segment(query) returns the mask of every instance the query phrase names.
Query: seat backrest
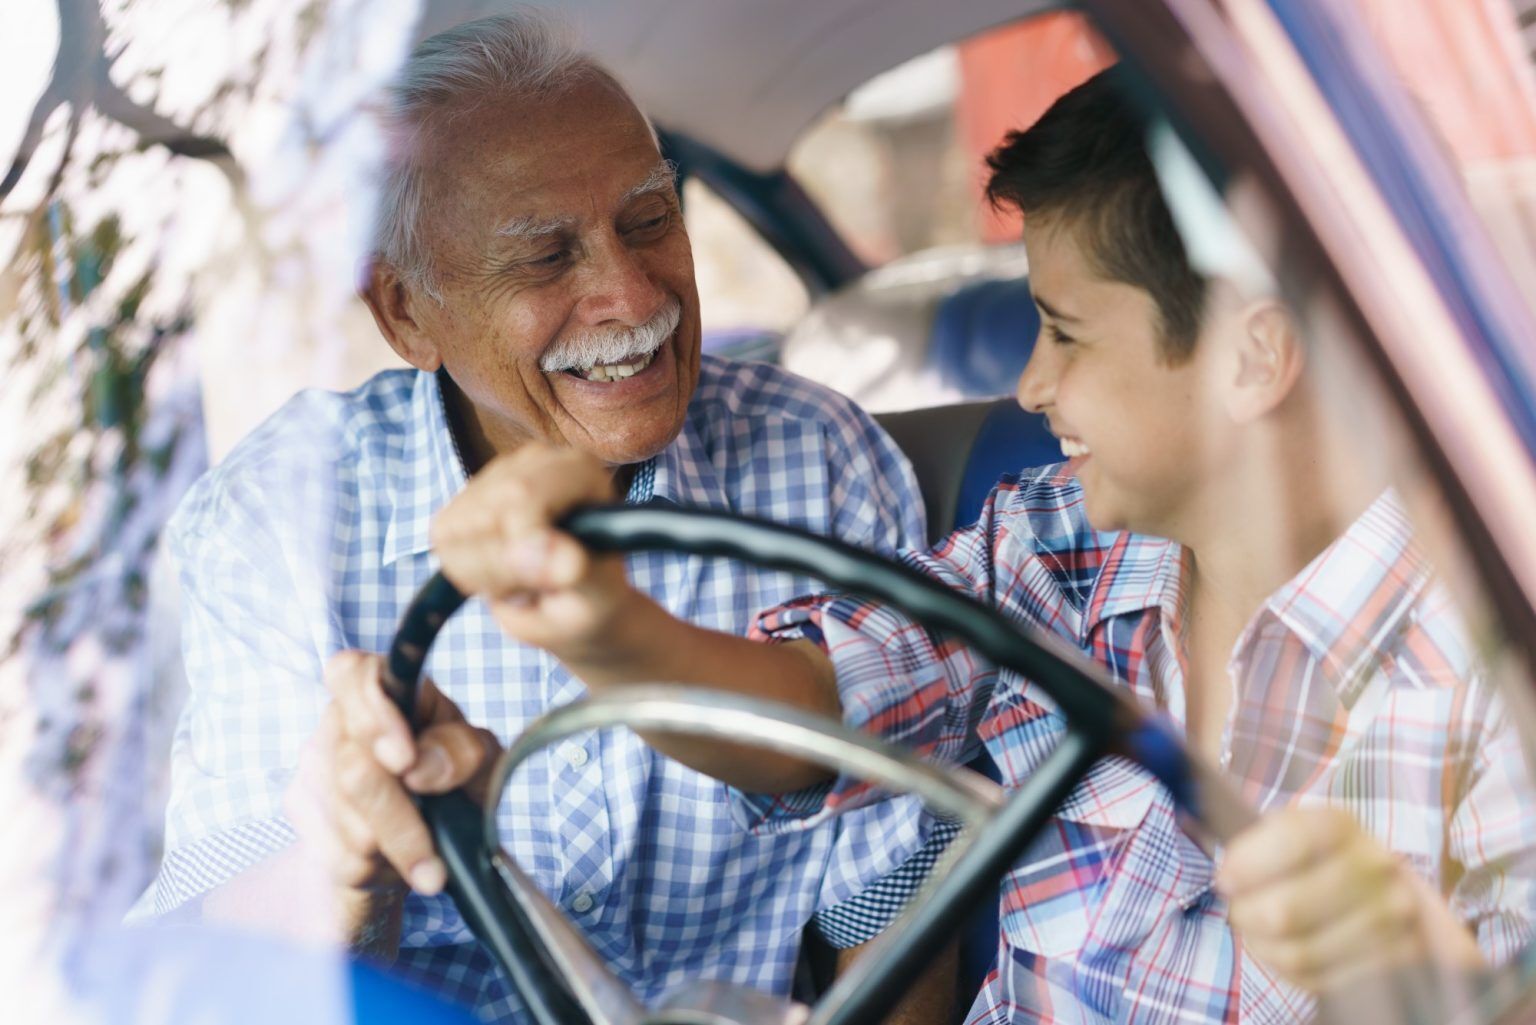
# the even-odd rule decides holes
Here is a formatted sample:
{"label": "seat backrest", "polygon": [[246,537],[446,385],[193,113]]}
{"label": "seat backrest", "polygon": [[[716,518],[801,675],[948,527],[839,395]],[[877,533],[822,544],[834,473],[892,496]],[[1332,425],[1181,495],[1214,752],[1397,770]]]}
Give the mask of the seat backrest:
{"label": "seat backrest", "polygon": [[955,246],[909,254],[871,271],[853,283],[821,299],[785,337],[779,354],[783,367],[834,388],[875,412],[909,409],[922,404],[956,402],[1011,394],[1033,342],[1034,311],[1026,283],[1027,260],[1021,246]]}
{"label": "seat backrest", "polygon": [[989,492],[1001,477],[1028,467],[1060,461],[1059,444],[1046,428],[1044,417],[1024,411],[1013,399],[996,399],[874,415],[911,461],[925,502],[931,543],[977,520]]}

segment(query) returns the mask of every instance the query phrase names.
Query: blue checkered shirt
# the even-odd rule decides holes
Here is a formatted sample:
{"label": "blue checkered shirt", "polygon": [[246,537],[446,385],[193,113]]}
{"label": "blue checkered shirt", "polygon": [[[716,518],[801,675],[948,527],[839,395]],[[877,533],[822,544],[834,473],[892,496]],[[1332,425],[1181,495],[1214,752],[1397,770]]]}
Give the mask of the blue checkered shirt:
{"label": "blue checkered shirt", "polygon": [[[391,370],[347,394],[306,392],[293,399],[193,488],[170,525],[169,542],[184,593],[184,652],[191,693],[175,739],[165,858],[150,895],[159,914],[189,903],[293,841],[280,799],[326,701],[321,663],[340,649],[384,651],[409,599],[437,568],[428,540],[430,519],[465,483],[434,374]],[[777,993],[788,992],[804,927],[823,911],[834,946],[859,943],[885,924],[884,899],[860,907],[870,888],[920,848],[928,826],[908,801],[875,806],[816,831],[765,837],[741,829],[723,786],[659,756],[624,729],[577,736],[536,756],[512,779],[500,810],[501,841],[549,897],[566,909],[602,958],[648,1002],[687,980],[727,979]],[[763,517],[887,552],[923,539],[922,504],[910,469],[889,438],[849,401],[773,367],[707,358],[680,437],[637,472],[628,500],[660,499]],[[442,630],[426,670],[472,721],[508,741],[549,708],[582,697],[585,687],[548,654],[507,640],[480,602],[471,602]],[[711,558],[644,552],[628,559],[631,581],[678,616],[701,625],[742,634],[756,611],[813,589],[812,581]],[[398,969],[497,1022],[518,1019],[518,1002],[446,897],[410,896],[406,902]]]}

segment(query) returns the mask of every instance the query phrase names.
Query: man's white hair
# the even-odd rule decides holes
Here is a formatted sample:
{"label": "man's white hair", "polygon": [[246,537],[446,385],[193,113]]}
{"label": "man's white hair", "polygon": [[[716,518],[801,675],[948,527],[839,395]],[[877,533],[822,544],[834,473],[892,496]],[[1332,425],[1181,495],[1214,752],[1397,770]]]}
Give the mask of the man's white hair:
{"label": "man's white hair", "polygon": [[423,244],[421,223],[427,198],[426,169],[420,159],[425,138],[486,102],[535,99],[558,95],[577,85],[594,80],[606,81],[628,95],[613,75],[575,45],[573,32],[534,11],[526,9],[468,22],[428,38],[414,49],[391,87],[383,120],[389,143],[373,237],[374,258],[393,266],[406,282],[441,303],[435,270]]}

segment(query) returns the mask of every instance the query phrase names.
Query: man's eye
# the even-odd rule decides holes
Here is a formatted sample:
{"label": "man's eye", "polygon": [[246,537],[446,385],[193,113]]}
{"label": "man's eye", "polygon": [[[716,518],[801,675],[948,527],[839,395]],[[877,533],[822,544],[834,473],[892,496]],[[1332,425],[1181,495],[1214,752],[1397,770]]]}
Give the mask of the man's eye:
{"label": "man's eye", "polygon": [[537,273],[545,273],[559,269],[570,261],[570,250],[562,248],[534,257],[520,261],[514,266],[514,270]]}
{"label": "man's eye", "polygon": [[665,212],[640,220],[630,225],[626,230],[626,234],[633,238],[645,239],[658,237],[665,233],[671,222],[671,212]]}

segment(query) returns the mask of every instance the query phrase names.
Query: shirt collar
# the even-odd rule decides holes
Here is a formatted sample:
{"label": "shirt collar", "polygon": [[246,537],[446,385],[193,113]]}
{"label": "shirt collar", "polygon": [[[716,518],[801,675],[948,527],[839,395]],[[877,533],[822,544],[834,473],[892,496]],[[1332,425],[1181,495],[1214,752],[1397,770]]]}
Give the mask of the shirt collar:
{"label": "shirt collar", "polygon": [[1183,547],[1173,541],[1129,533],[1103,535],[1108,541],[1103,562],[1091,588],[1082,626],[1082,638],[1085,642],[1101,623],[1114,617],[1156,608],[1172,624],[1177,625],[1181,617],[1186,573]]}
{"label": "shirt collar", "polygon": [[[1318,662],[1348,708],[1367,679],[1364,672],[1395,633],[1429,579],[1428,567],[1413,543],[1411,527],[1398,496],[1390,490],[1380,495],[1348,529],[1267,601],[1264,609],[1296,636]],[[1155,608],[1166,618],[1174,637],[1179,635],[1187,575],[1183,547],[1172,541],[1125,533],[1114,535],[1092,588],[1082,626],[1082,639],[1086,641],[1100,624],[1113,617]]]}
{"label": "shirt collar", "polygon": [[676,504],[730,511],[733,507],[724,483],[711,457],[710,448],[698,431],[691,409],[676,439],[653,459],[654,477],[651,498]]}
{"label": "shirt collar", "polygon": [[1368,678],[1366,671],[1391,642],[1429,580],[1429,568],[1413,541],[1411,525],[1397,495],[1390,489],[1377,498],[1347,530],[1266,602],[1266,608],[1306,646],[1333,683],[1347,708]]}
{"label": "shirt collar", "polygon": [[[439,377],[435,373],[417,372],[411,396],[408,424],[398,466],[390,491],[391,511],[384,531],[382,560],[386,564],[430,550],[430,525],[433,516],[466,485],[468,476],[450,427]],[[709,449],[696,430],[693,415],[686,417],[680,435],[637,473],[625,501],[636,502],[658,499],[678,504],[731,509],[725,488],[710,458]]]}
{"label": "shirt collar", "polygon": [[383,536],[383,562],[388,565],[404,557],[427,551],[430,547],[429,533],[432,516],[465,486],[467,474],[450,429],[438,374],[418,370],[415,376],[397,472],[389,483],[390,514]]}

